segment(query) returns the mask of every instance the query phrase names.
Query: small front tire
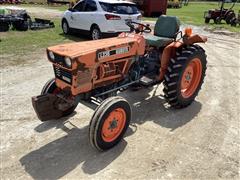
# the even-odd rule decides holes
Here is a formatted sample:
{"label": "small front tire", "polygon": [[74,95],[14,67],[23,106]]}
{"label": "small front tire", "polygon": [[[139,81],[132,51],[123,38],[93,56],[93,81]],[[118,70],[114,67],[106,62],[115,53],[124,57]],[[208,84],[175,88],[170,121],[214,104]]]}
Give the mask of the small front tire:
{"label": "small front tire", "polygon": [[221,20],[223,20],[219,17],[218,16],[215,20],[214,18],[214,23],[217,24],[221,24]]}
{"label": "small front tire", "polygon": [[131,118],[131,108],[129,104],[124,98],[116,96],[117,97],[111,97],[105,100],[96,110],[91,120],[89,128],[89,139],[92,146],[101,151],[107,150],[113,147],[118,144],[123,137],[126,131],[129,126]]}
{"label": "small front tire", "polygon": [[210,18],[205,18],[205,23],[208,24],[209,24],[210,20]]}

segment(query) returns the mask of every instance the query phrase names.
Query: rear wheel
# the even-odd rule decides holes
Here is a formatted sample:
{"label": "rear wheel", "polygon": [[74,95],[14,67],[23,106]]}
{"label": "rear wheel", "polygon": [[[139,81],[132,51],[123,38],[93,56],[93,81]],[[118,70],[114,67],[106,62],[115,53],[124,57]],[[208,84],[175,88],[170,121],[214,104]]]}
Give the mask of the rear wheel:
{"label": "rear wheel", "polygon": [[227,24],[230,24],[231,22],[235,17],[236,16],[234,12],[230,12],[226,15],[226,19],[225,20]]}
{"label": "rear wheel", "polygon": [[97,40],[102,38],[101,32],[99,28],[97,27],[99,26],[93,26],[91,29],[91,39],[93,40]]}
{"label": "rear wheel", "polygon": [[236,27],[237,25],[237,21],[236,17],[232,20],[231,21],[231,26],[232,26]]}
{"label": "rear wheel", "polygon": [[[55,78],[53,78],[49,80],[44,86],[41,92],[41,95],[48,94],[46,93],[52,94],[56,94],[60,92],[62,90],[56,86]],[[63,117],[72,114],[77,106],[77,105],[77,104],[70,107],[65,111],[61,114],[63,114]]]}
{"label": "rear wheel", "polygon": [[202,86],[205,75],[206,69],[206,55],[204,51],[200,46],[196,45],[192,45],[182,49],[182,51],[177,53],[176,58],[172,58],[169,64],[168,70],[165,76],[163,84],[164,84],[164,90],[165,97],[168,103],[172,106],[176,108],[182,108],[187,106],[191,104],[194,100]]}
{"label": "rear wheel", "polygon": [[13,25],[14,28],[19,31],[27,31],[29,27],[29,24],[27,20],[25,21],[19,22],[15,22]]}
{"label": "rear wheel", "polygon": [[113,147],[120,142],[120,141],[123,137],[129,125],[131,118],[131,109],[129,104],[124,98],[115,96],[117,97],[112,97],[105,100],[96,110],[94,114],[90,123],[89,132],[89,139],[92,146],[102,151],[107,150]]}

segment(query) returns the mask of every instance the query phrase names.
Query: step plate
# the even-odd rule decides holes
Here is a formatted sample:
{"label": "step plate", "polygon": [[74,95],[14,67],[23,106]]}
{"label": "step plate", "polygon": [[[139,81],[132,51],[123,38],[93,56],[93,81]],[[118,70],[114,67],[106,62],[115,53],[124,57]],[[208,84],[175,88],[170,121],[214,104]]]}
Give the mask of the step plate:
{"label": "step plate", "polygon": [[140,84],[145,85],[143,86],[148,86],[154,83],[154,79],[148,78],[150,77],[143,76],[140,80]]}

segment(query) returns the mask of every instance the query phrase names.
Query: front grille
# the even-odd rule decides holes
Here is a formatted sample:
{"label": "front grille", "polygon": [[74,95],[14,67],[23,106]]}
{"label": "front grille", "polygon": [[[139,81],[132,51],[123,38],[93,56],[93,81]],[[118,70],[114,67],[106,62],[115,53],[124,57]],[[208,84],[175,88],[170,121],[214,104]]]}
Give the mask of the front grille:
{"label": "front grille", "polygon": [[65,62],[65,56],[60,55],[55,53],[53,53],[54,55],[54,59],[51,59],[49,55],[49,53],[47,53],[48,55],[48,59],[52,62],[67,68],[71,68],[72,67],[68,67]]}
{"label": "front grille", "polygon": [[59,67],[55,66],[53,66],[56,78],[57,78],[69,84],[72,84],[72,76],[71,72],[65,70]]}
{"label": "front grille", "polygon": [[55,60],[54,58],[55,62],[56,62],[62,65],[66,64],[65,63],[64,58],[64,56],[59,55],[55,53],[54,54]]}

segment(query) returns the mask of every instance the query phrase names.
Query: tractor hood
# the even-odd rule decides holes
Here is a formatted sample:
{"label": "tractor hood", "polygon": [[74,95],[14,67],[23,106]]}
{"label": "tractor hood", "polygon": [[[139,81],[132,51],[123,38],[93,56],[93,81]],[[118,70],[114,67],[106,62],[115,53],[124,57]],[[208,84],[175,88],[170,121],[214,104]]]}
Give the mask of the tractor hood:
{"label": "tractor hood", "polygon": [[125,46],[123,45],[133,46],[133,44],[138,44],[139,40],[139,36],[136,37],[136,35],[131,35],[133,36],[118,37],[105,39],[92,41],[87,41],[75,43],[71,43],[54,46],[48,48],[48,51],[51,51],[59,55],[69,57],[73,59],[86,54],[95,53],[104,49],[112,49],[119,46]]}

